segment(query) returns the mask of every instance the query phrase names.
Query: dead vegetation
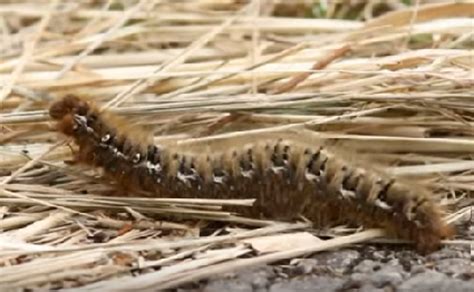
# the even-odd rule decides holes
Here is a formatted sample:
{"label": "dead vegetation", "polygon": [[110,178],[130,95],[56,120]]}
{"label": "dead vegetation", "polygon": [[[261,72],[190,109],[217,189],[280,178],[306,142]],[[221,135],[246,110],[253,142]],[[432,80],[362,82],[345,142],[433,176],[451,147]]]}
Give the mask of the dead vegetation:
{"label": "dead vegetation", "polygon": [[[170,288],[235,269],[292,258],[349,244],[367,242],[383,236],[382,230],[357,231],[343,227],[320,231],[328,240],[321,240],[306,231],[307,223],[292,224],[244,218],[221,210],[224,204],[249,205],[252,200],[160,199],[109,196],[114,188],[96,172],[64,165],[71,153],[67,143],[57,136],[47,115],[47,107],[51,100],[67,93],[86,95],[153,133],[157,142],[174,144],[178,147],[220,147],[245,140],[283,135],[330,141],[356,155],[367,154],[395,174],[418,178],[437,189],[436,195],[451,208],[446,220],[460,224],[472,219],[474,108],[473,83],[473,3],[458,1],[358,1],[295,2],[258,0],[250,1],[166,1],[56,1],[47,2],[19,1],[3,2],[0,6],[0,56],[1,104],[0,125],[0,287],[59,288],[82,287],[83,291],[153,290]],[[444,244],[473,245],[461,236]]]}

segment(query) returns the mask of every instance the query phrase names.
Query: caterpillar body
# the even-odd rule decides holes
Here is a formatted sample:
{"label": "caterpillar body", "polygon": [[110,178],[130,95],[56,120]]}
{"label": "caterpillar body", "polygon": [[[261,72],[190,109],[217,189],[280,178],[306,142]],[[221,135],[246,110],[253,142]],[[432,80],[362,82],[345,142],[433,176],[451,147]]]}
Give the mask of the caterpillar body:
{"label": "caterpillar body", "polygon": [[250,216],[283,220],[291,220],[301,215],[309,219],[317,226],[335,223],[359,222],[367,226],[385,228],[390,234],[415,241],[418,249],[423,252],[435,251],[442,239],[452,235],[452,228],[442,220],[443,209],[433,199],[430,192],[424,188],[386,174],[379,170],[362,167],[353,161],[341,158],[335,153],[317,145],[304,145],[297,142],[277,139],[273,141],[260,141],[248,146],[209,153],[183,153],[152,144],[134,133],[114,126],[114,116],[109,113],[102,113],[90,102],[75,96],[69,95],[55,102],[50,108],[50,116],[58,122],[58,131],[73,138],[78,147],[75,159],[90,166],[103,168],[106,175],[128,189],[140,189],[159,197],[238,198],[255,198],[256,202],[252,208],[236,207],[232,210]]}

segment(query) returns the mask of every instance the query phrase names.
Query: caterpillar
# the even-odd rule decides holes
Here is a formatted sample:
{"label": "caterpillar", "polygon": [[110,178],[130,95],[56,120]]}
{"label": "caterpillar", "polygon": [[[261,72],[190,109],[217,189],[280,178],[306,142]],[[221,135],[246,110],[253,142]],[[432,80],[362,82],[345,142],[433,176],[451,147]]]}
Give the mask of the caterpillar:
{"label": "caterpillar", "polygon": [[122,187],[144,191],[158,197],[221,198],[255,198],[256,202],[253,207],[236,207],[232,210],[248,216],[286,220],[292,220],[301,215],[312,221],[315,226],[353,222],[359,222],[365,226],[386,228],[388,234],[415,241],[418,251],[429,252],[438,249],[441,239],[453,236],[453,228],[442,220],[443,209],[433,198],[431,192],[425,188],[389,175],[380,170],[361,166],[355,161],[344,158],[320,145],[306,145],[297,141],[286,141],[278,138],[273,141],[257,141],[253,144],[209,153],[181,152],[151,143],[134,131],[118,127],[113,114],[101,111],[91,102],[73,95],[68,95],[53,103],[49,110],[50,117],[57,121],[57,130],[73,139],[78,148],[74,160],[95,167],[102,168],[106,176],[115,181]]}

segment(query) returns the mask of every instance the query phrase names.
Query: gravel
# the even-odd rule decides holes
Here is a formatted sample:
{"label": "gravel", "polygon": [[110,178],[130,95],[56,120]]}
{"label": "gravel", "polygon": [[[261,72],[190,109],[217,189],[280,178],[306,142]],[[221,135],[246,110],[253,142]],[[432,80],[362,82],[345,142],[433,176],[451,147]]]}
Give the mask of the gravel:
{"label": "gravel", "polygon": [[473,252],[469,246],[448,246],[434,253],[424,256],[406,247],[375,245],[377,246],[364,245],[364,246],[325,252],[316,254],[308,258],[296,259],[277,265],[269,265],[223,275],[188,285],[176,290],[182,292],[216,292],[220,291],[229,292],[234,291],[267,292],[302,291],[378,291],[389,292],[410,291],[455,292],[474,291],[474,269]]}

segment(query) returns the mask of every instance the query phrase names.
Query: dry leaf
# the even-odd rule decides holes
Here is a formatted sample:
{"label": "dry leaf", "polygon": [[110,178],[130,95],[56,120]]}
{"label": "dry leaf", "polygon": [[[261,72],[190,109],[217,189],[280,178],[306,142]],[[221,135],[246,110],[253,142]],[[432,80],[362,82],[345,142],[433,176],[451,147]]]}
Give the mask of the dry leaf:
{"label": "dry leaf", "polygon": [[244,240],[245,243],[249,244],[256,250],[260,253],[266,253],[289,250],[301,247],[305,247],[317,244],[322,241],[322,240],[308,232],[299,232],[297,233],[281,234],[268,236],[258,237]]}

